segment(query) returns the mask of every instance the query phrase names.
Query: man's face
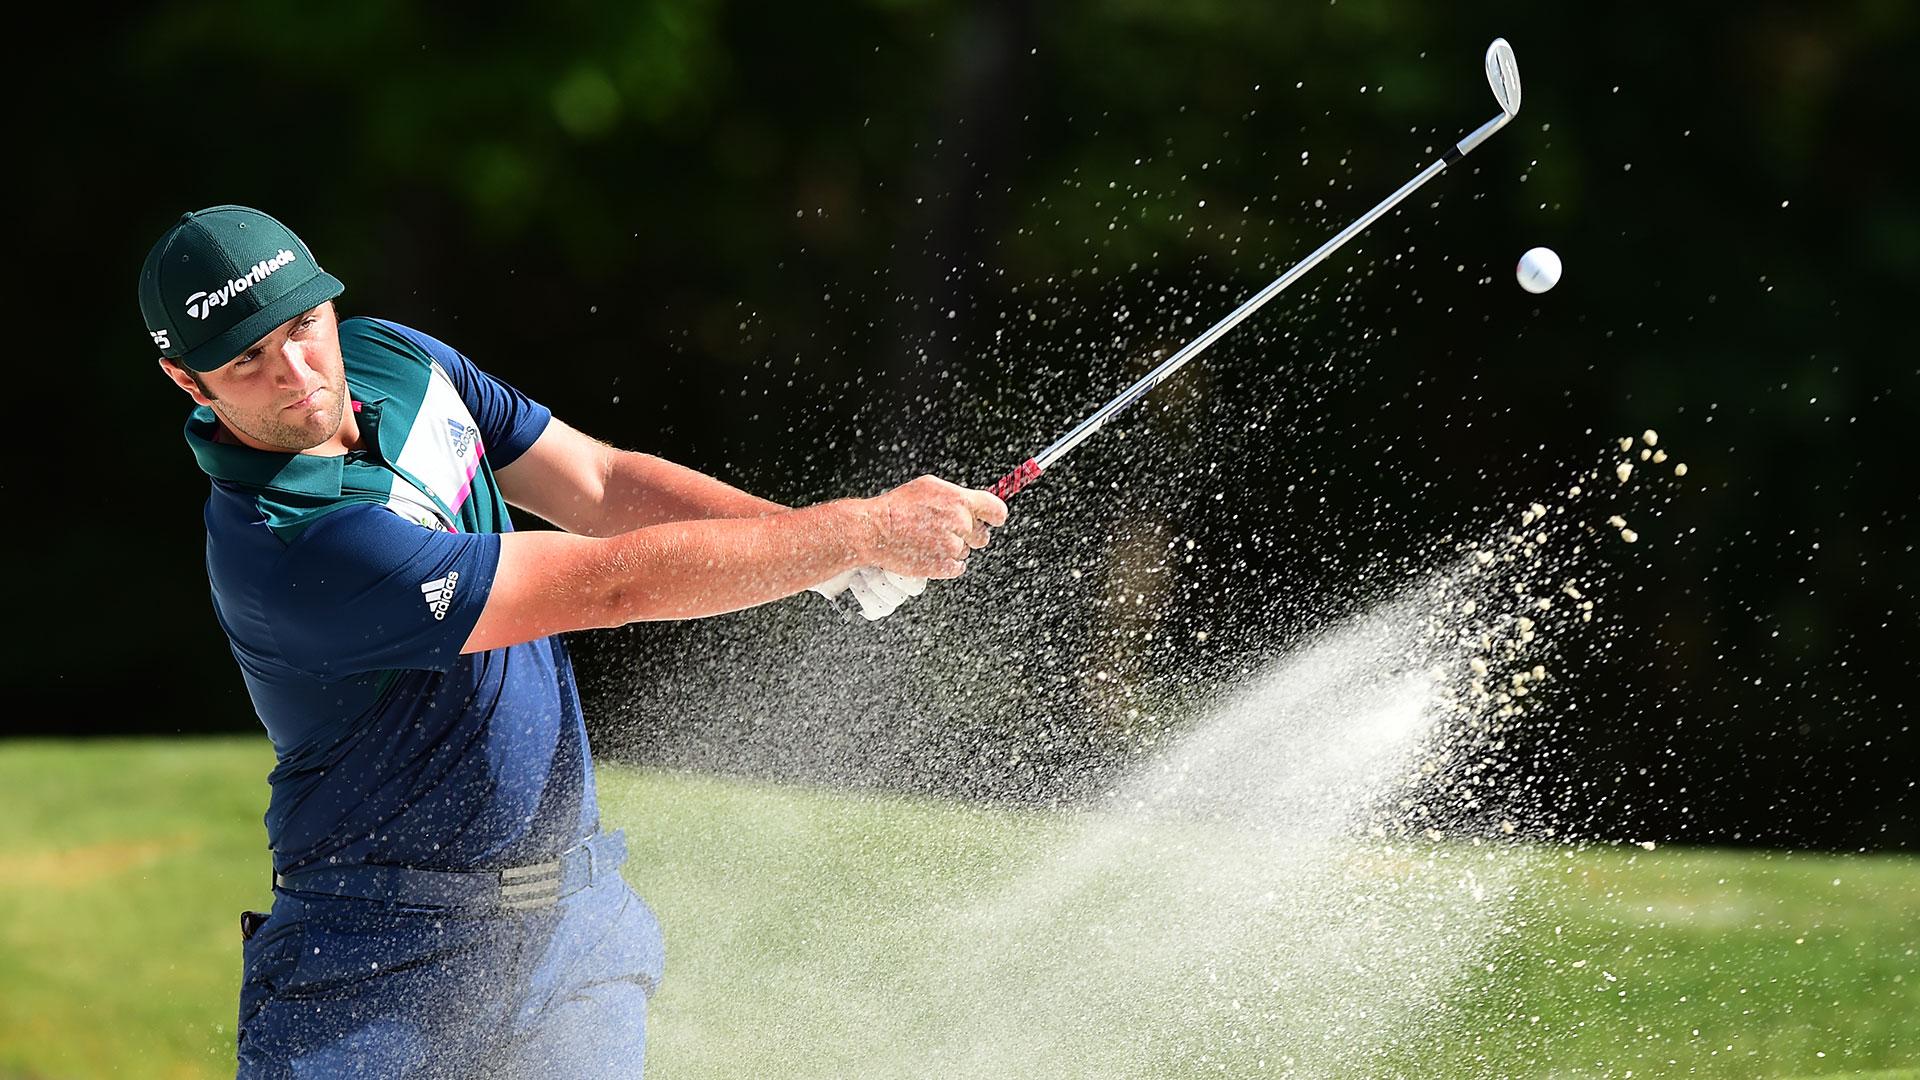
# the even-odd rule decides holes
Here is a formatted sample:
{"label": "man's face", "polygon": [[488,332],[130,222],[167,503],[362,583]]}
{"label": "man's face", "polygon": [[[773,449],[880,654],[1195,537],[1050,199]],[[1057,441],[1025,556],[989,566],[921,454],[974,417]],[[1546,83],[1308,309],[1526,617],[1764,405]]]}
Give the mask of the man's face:
{"label": "man's face", "polygon": [[194,375],[177,365],[165,363],[170,376],[200,404],[210,406],[224,425],[244,441],[261,448],[298,452],[324,444],[340,430],[348,402],[344,366],[337,335],[337,319],[331,301],[289,319],[224,366]]}

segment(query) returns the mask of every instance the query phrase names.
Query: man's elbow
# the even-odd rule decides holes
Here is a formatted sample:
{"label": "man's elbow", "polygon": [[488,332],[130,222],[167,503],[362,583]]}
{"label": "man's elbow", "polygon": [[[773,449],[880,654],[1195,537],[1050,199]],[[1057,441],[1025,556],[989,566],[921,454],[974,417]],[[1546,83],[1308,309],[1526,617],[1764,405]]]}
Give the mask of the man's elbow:
{"label": "man's elbow", "polygon": [[587,606],[585,629],[613,629],[638,620],[640,616],[636,612],[642,602],[635,589],[627,584],[609,584],[601,588]]}
{"label": "man's elbow", "polygon": [[629,583],[611,587],[600,597],[596,605],[597,617],[595,628],[609,629],[633,623],[697,618],[716,613],[702,597],[685,595],[681,590],[669,590],[648,586],[644,583]]}
{"label": "man's elbow", "polygon": [[599,550],[606,553],[589,575],[585,616],[595,628],[609,629],[636,622],[685,617],[675,608],[676,590],[672,585],[680,549],[667,538],[649,535],[627,539],[598,541]]}

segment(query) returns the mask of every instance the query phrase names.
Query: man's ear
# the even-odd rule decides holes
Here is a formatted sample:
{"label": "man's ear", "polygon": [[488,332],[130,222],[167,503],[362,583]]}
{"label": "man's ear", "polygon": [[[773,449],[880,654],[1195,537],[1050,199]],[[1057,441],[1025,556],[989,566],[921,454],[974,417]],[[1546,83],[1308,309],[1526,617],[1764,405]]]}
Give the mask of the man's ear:
{"label": "man's ear", "polygon": [[206,406],[211,405],[214,399],[206,393],[201,383],[181,365],[168,358],[161,357],[159,363],[165,374],[182,390],[186,393],[199,405]]}

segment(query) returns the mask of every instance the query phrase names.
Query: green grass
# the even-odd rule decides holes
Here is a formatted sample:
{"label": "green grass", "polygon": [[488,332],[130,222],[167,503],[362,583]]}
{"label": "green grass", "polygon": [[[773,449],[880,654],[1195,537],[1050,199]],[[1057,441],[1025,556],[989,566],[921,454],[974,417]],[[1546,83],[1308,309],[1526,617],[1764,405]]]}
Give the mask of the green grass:
{"label": "green grass", "polygon": [[[1257,909],[1239,887],[1272,870],[1251,838],[1218,836],[1196,824],[1119,837],[1093,819],[603,767],[603,811],[631,840],[630,880],[654,903],[668,931],[669,969],[650,1022],[651,1076],[1213,1075],[1352,1075],[1481,1076],[1920,1076],[1920,859],[1673,849],[1479,847],[1460,843],[1329,847],[1289,872],[1338,893],[1327,911],[1298,903],[1210,927],[1208,913]],[[230,1076],[238,957],[237,911],[268,903],[262,812],[270,753],[261,739],[0,743],[0,1077]],[[1108,851],[1157,853],[1138,867],[1062,858],[1102,842]],[[1470,877],[1506,902],[1470,901],[1455,884]],[[1479,927],[1485,939],[1473,950],[1439,948]]]}

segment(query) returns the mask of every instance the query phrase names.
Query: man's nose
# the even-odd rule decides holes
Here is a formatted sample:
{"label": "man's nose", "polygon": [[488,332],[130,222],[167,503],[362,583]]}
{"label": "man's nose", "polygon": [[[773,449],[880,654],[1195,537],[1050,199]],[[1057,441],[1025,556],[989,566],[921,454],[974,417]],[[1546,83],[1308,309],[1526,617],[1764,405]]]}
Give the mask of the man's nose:
{"label": "man's nose", "polygon": [[312,380],[312,370],[303,347],[298,343],[288,341],[277,351],[278,361],[276,375],[280,384],[292,387],[308,385]]}

